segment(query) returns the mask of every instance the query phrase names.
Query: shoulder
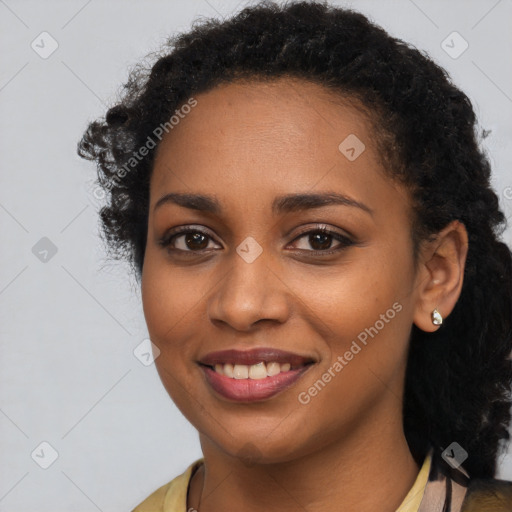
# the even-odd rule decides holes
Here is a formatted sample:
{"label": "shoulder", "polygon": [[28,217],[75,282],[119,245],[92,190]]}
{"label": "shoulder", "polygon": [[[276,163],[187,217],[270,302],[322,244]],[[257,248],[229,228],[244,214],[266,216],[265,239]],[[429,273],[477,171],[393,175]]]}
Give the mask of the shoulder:
{"label": "shoulder", "polygon": [[462,505],[461,512],[508,512],[512,511],[512,481],[501,480],[497,479],[471,479],[469,483],[465,499]]}
{"label": "shoulder", "polygon": [[188,486],[191,478],[194,473],[200,466],[203,462],[203,457],[191,463],[183,473],[177,476],[169,482],[160,487],[151,494],[132,510],[132,512],[186,512]]}

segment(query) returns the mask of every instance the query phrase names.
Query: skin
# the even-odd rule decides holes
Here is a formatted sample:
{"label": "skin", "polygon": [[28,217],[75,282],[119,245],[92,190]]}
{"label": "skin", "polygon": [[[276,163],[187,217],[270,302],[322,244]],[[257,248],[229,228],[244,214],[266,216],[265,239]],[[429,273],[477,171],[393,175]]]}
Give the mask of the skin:
{"label": "skin", "polygon": [[[419,469],[408,449],[402,426],[402,402],[408,342],[413,323],[427,332],[439,328],[431,323],[431,311],[436,307],[446,319],[460,295],[468,239],[463,225],[455,220],[432,241],[421,244],[419,260],[414,265],[411,234],[411,207],[409,194],[386,175],[376,149],[370,123],[361,112],[322,86],[297,79],[281,78],[268,83],[257,81],[224,84],[194,97],[199,103],[160,143],[151,180],[147,246],[142,277],[142,300],[150,337],[161,352],[155,363],[163,384],[178,408],[198,431],[205,462],[192,478],[187,505],[205,512],[228,510],[260,511],[335,510],[343,503],[343,510],[394,512],[415,482]],[[213,350],[274,347],[312,357],[317,361],[296,384],[268,400],[250,403],[236,403],[214,394],[196,361]],[[374,324],[397,302],[402,308],[307,405],[298,402],[298,394],[308,390],[350,347],[359,334]],[[275,215],[271,212],[271,201],[282,194],[337,192],[366,205],[373,213],[354,206],[332,205]],[[223,208],[220,215],[199,211],[168,202],[155,209],[158,199],[171,192],[215,195]],[[208,237],[187,243],[182,233],[166,248],[157,243],[172,228],[189,225],[207,231]],[[312,251],[329,251],[342,246],[335,238],[317,240],[303,234],[322,225],[351,239],[354,243],[326,257]],[[356,134],[366,149],[352,162],[337,147],[349,134]],[[235,250],[250,235],[264,250],[251,264],[245,261]]]}

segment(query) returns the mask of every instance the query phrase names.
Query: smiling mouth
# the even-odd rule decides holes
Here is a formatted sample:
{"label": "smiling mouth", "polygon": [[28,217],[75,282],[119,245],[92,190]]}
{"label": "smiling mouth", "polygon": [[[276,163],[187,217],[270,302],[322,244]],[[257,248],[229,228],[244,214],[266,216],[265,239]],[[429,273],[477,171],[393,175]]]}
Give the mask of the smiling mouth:
{"label": "smiling mouth", "polygon": [[234,379],[240,380],[245,379],[259,380],[274,376],[294,370],[300,369],[314,363],[311,362],[292,365],[290,362],[280,363],[276,361],[266,362],[262,361],[252,365],[225,363],[218,363],[214,365],[202,365],[214,370],[217,374]]}
{"label": "smiling mouth", "polygon": [[217,396],[231,401],[248,402],[267,400],[292,386],[317,362],[315,358],[309,355],[303,355],[271,347],[259,347],[248,350],[241,350],[236,348],[208,353],[196,362],[203,372],[207,385]]}

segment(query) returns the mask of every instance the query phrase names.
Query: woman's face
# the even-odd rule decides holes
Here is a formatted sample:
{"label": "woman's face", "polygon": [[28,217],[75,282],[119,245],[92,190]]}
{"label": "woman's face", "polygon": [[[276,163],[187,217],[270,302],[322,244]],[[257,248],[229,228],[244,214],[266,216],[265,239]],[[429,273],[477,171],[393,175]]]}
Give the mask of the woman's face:
{"label": "woman's face", "polygon": [[[351,436],[377,434],[384,422],[401,432],[402,393],[408,343],[415,308],[418,280],[414,271],[411,232],[411,211],[408,194],[385,175],[370,127],[362,114],[316,84],[283,78],[267,84],[260,82],[225,84],[195,97],[197,104],[164,138],[159,147],[151,180],[148,235],[142,279],[143,307],[151,339],[161,352],[155,361],[162,382],[177,406],[202,435],[225,453],[240,457],[251,445],[253,454],[269,462],[291,460]],[[244,352],[257,348],[280,349],[300,356],[287,374],[287,367],[273,364],[235,367],[236,379],[200,365],[210,353],[230,349]],[[261,377],[264,371],[282,371],[276,376]],[[230,373],[230,367],[221,366],[221,372]],[[205,195],[209,201],[190,198]],[[187,194],[182,199],[168,194]],[[175,234],[178,228],[188,232]]]}

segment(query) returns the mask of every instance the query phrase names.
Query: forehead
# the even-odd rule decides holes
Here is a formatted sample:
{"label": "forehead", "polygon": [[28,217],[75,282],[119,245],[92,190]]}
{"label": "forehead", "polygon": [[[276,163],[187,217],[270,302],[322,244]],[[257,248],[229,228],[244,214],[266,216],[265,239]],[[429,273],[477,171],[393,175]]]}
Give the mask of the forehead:
{"label": "forehead", "polygon": [[373,134],[367,117],[354,99],[344,97],[318,84],[295,78],[283,77],[272,81],[248,80],[225,83],[194,97],[197,103],[164,137],[158,148],[155,160],[155,170],[159,171],[163,160],[169,166],[187,160],[189,173],[208,162],[210,169],[215,162],[240,169],[255,161],[267,168],[289,167],[288,163],[301,161],[302,166],[317,167],[337,161],[341,155],[339,145],[350,135],[355,136],[365,147],[365,159],[373,158],[379,164]]}
{"label": "forehead", "polygon": [[[342,121],[361,133],[369,131],[369,120],[361,103],[354,97],[343,95],[317,83],[293,77],[283,77],[270,80],[256,79],[246,79],[218,85],[212,89],[195,96],[198,105],[180,122],[180,130],[173,130],[175,136],[177,131],[183,135],[200,116],[200,123],[194,124],[193,129],[204,135],[213,127],[220,128],[217,137],[232,127],[237,129],[236,134],[241,138],[252,129],[261,137],[268,135],[268,140],[287,140],[292,143],[290,136],[301,134],[309,138],[324,136],[330,130],[339,129]],[[174,138],[169,134],[168,140]]]}
{"label": "forehead", "polygon": [[162,140],[157,151],[151,183],[151,208],[162,194],[172,192],[213,194],[223,202],[257,211],[263,202],[266,209],[277,195],[318,190],[337,191],[356,199],[364,197],[366,202],[390,202],[397,189],[384,172],[369,118],[355,100],[344,97],[318,84],[297,79],[283,78],[271,81],[240,81],[221,85],[193,97],[198,102]]}

